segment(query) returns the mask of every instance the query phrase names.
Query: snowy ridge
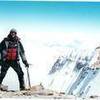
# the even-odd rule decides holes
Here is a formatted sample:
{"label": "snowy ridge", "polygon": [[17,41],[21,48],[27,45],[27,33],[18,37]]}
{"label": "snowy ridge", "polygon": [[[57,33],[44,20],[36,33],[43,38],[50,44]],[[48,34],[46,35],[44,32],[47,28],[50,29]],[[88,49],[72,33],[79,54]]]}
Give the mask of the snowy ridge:
{"label": "snowy ridge", "polygon": [[[86,60],[88,56],[89,61],[88,59],[88,62],[86,62],[87,66],[89,64],[93,56],[93,52],[88,50],[80,50],[80,53],[78,50],[77,53],[75,49],[74,52],[72,48],[72,51],[69,52],[71,53],[67,52],[69,55],[65,56],[67,55],[61,56],[63,59],[60,59],[60,63],[58,62],[56,62],[57,64],[54,63],[54,64],[49,72],[53,72],[48,74],[49,79],[49,83],[46,84],[49,84],[45,87],[50,89],[53,90],[60,92],[67,92],[71,85],[75,80],[78,76],[80,74],[77,72],[75,72],[75,66],[77,62],[81,57],[82,62],[85,63],[84,60],[85,58]],[[87,95],[91,87],[89,84],[84,92],[84,97]],[[59,69],[59,65],[61,64],[61,61],[64,62],[60,67]],[[54,69],[54,73],[53,71]]]}

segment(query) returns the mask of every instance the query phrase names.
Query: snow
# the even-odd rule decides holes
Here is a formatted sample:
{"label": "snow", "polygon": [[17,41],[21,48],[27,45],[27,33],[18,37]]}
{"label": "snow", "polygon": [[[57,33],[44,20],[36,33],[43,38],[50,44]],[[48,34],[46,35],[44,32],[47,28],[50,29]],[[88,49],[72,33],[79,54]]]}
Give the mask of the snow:
{"label": "snow", "polygon": [[[21,41],[23,44],[26,52],[26,56],[30,64],[30,68],[29,69],[31,81],[31,85],[36,85],[42,82],[46,89],[47,88],[58,91],[66,91],[67,88],[70,84],[73,77],[71,77],[72,72],[71,72],[75,64],[75,62],[72,63],[68,65],[68,68],[64,67],[65,68],[60,71],[59,71],[53,75],[49,76],[48,74],[54,63],[59,56],[65,56],[69,54],[69,52],[73,52],[73,55],[77,55],[76,54],[83,56],[83,57],[88,54],[89,56],[90,51],[93,51],[96,43],[96,47],[98,43],[95,42],[94,44],[89,47],[87,47],[85,46],[89,44],[82,43],[84,42],[84,40],[80,41],[81,40],[74,39],[73,37],[71,38],[75,40],[69,40],[68,43],[65,43],[65,38],[64,37],[65,35],[61,37],[61,40],[60,39],[61,34],[56,40],[53,36],[53,40],[52,37],[47,36],[47,33],[46,35],[47,39],[45,40],[46,39],[42,37],[42,40],[37,34],[34,38],[32,34],[29,35],[25,34],[20,34],[21,40]],[[19,90],[19,86],[18,79],[16,73],[12,70],[14,69],[10,68],[3,82],[3,84],[8,85],[10,91],[11,90]],[[98,82],[98,77],[94,80],[96,80],[94,88],[91,88],[91,90],[88,94],[92,94],[95,92],[95,94],[99,93],[100,89],[97,90],[97,87],[100,82]],[[21,61],[21,65],[24,72],[25,80],[26,87],[28,87],[28,83],[26,69],[22,62]],[[54,79],[54,83],[50,86],[50,85]],[[64,73],[68,73],[67,75]],[[91,91],[95,91],[93,93]],[[63,39],[64,39],[63,42],[62,39]],[[71,37],[70,35],[69,37]],[[35,38],[36,37],[38,38]]]}
{"label": "snow", "polygon": [[3,99],[10,99],[8,98],[13,99],[17,99],[15,98],[20,99],[29,99],[42,100],[46,99],[49,100],[53,100],[55,99],[66,100],[64,99],[69,100],[77,100],[75,99],[80,100],[84,100],[82,99],[91,100],[96,100],[100,98],[100,97],[95,95],[88,97],[82,98],[71,95],[66,95],[62,92],[58,92],[47,89],[46,89],[40,84],[41,85],[36,85],[31,87],[31,89],[20,91],[0,91],[0,98]]}

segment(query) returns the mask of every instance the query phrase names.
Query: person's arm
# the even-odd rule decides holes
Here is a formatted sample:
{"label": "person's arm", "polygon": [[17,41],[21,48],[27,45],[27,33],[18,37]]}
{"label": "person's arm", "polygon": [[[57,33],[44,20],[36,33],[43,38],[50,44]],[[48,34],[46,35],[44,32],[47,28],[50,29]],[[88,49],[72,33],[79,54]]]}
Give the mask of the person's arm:
{"label": "person's arm", "polygon": [[0,66],[2,62],[2,51],[5,47],[5,41],[3,39],[0,44]]}
{"label": "person's arm", "polygon": [[22,44],[19,40],[19,53],[21,57],[23,63],[24,63],[26,67],[29,67],[29,65],[26,58],[24,49]]}
{"label": "person's arm", "polygon": [[2,41],[0,44],[0,62],[1,60],[1,55],[2,45],[1,47],[2,43],[1,45]]}

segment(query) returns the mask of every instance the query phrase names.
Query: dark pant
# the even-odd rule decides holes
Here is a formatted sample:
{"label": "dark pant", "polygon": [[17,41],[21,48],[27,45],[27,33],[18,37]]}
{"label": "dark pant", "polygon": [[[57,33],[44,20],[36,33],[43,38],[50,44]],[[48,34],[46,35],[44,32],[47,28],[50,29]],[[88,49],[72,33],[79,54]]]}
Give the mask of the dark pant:
{"label": "dark pant", "polygon": [[1,84],[10,66],[14,69],[18,76],[20,87],[20,89],[24,89],[25,88],[24,81],[24,76],[23,78],[24,74],[21,67],[20,68],[20,63],[17,61],[4,61],[6,62],[2,62],[1,70],[0,77],[0,84]]}

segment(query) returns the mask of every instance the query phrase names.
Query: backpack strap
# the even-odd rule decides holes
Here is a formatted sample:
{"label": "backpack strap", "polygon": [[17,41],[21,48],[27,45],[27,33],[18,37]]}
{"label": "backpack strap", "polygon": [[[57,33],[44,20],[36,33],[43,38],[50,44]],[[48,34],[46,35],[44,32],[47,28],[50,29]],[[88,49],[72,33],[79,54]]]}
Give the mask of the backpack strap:
{"label": "backpack strap", "polygon": [[6,49],[8,48],[9,42],[7,41],[5,41]]}
{"label": "backpack strap", "polygon": [[1,59],[1,52],[0,54],[0,61]]}
{"label": "backpack strap", "polygon": [[20,47],[19,42],[17,42],[18,48],[18,57],[20,54]]}

